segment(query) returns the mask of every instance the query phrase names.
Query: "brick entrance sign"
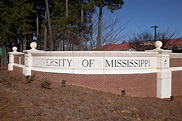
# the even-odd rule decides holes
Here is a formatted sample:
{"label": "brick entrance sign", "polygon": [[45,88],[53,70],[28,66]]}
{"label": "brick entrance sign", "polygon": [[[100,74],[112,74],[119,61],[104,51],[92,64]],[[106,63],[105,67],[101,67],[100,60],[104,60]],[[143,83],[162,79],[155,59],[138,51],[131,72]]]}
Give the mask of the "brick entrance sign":
{"label": "brick entrance sign", "polygon": [[34,75],[40,78],[46,78],[51,81],[61,83],[62,80],[66,80],[67,83],[73,85],[80,86],[112,93],[121,95],[123,93],[128,96],[139,97],[149,97],[168,98],[171,96],[182,95],[182,90],[180,86],[182,84],[182,80],[178,76],[182,75],[182,54],[174,54],[169,50],[164,50],[160,49],[161,45],[161,42],[156,42],[156,49],[148,51],[141,52],[131,51],[45,51],[37,50],[36,47],[38,45],[34,42],[30,45],[32,50],[24,50],[22,54],[22,52],[17,52],[17,48],[13,46],[13,52],[9,52],[9,60],[8,69],[18,71],[26,75]]}

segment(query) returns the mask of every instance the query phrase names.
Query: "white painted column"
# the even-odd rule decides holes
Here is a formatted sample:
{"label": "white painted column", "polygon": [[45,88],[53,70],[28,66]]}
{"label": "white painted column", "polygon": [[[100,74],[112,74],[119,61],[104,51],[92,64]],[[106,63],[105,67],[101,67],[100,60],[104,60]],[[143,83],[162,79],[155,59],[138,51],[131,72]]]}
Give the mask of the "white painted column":
{"label": "white painted column", "polygon": [[8,70],[13,70],[14,60],[14,54],[18,53],[17,52],[17,47],[14,47],[12,48],[13,52],[9,52],[9,57]]}
{"label": "white painted column", "polygon": [[169,58],[171,51],[172,50],[163,50],[159,48],[162,46],[162,42],[158,41],[154,44],[156,44],[156,49],[152,51],[158,52],[157,61],[157,71],[158,69],[157,74],[157,97],[160,98],[169,98],[171,95],[171,72],[169,66]]}
{"label": "white painted column", "polygon": [[8,70],[11,71],[13,70],[14,58],[14,56],[12,52],[10,52],[9,55],[9,59]]}
{"label": "white painted column", "polygon": [[36,50],[37,44],[34,42],[33,42],[30,44],[31,50],[26,50],[24,51],[25,55],[25,62],[24,60],[25,64],[25,65],[23,69],[23,74],[26,76],[31,75],[32,61],[32,57],[31,52],[36,51],[38,50]]}
{"label": "white painted column", "polygon": [[27,75],[31,75],[31,72],[32,60],[31,54],[27,53],[25,55],[25,66],[23,68],[23,74],[27,76]]}

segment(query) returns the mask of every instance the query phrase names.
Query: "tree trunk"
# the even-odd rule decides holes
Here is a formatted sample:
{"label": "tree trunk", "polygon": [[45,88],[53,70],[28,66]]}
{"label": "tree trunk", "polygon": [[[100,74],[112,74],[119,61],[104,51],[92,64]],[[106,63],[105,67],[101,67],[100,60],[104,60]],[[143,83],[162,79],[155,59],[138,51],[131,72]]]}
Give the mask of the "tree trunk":
{"label": "tree trunk", "polygon": [[36,33],[37,39],[38,41],[39,33],[39,14],[37,14],[36,23]]}
{"label": "tree trunk", "polygon": [[68,0],[66,0],[66,16],[68,19]]}
{"label": "tree trunk", "polygon": [[98,29],[97,42],[97,49],[98,47],[98,50],[101,45],[101,38],[102,24],[102,7],[100,7],[99,10],[98,23]]}
{"label": "tree trunk", "polygon": [[[64,41],[68,41],[68,28],[65,32],[66,34],[65,35],[65,39],[63,39],[63,51],[65,51],[65,44],[66,42]],[[66,0],[66,18],[68,18],[69,14],[69,13],[68,10],[69,12],[68,8],[69,10],[68,5],[68,0]]]}
{"label": "tree trunk", "polygon": [[26,39],[26,34],[23,39],[23,50],[26,50],[26,44],[27,40]]}
{"label": "tree trunk", "polygon": [[81,31],[80,44],[80,49],[82,52],[84,48],[84,44],[82,43],[84,43],[83,30],[83,20],[84,14],[83,7],[83,3],[82,3],[81,16]]}
{"label": "tree trunk", "polygon": [[49,32],[50,44],[50,50],[53,50],[54,49],[53,46],[52,31],[51,24],[50,17],[48,4],[48,0],[45,0],[46,6],[46,10],[48,21],[48,28]]}
{"label": "tree trunk", "polygon": [[63,38],[62,43],[62,51],[65,51],[65,45],[64,47],[65,43],[65,40]]}
{"label": "tree trunk", "polygon": [[44,51],[48,50],[47,49],[47,26],[45,26],[44,35]]}
{"label": "tree trunk", "polygon": [[1,56],[0,54],[0,67],[4,66],[3,65],[3,51]]}
{"label": "tree trunk", "polygon": [[46,24],[45,22],[44,29],[44,46],[43,47],[45,52],[47,48],[47,13],[45,11]]}
{"label": "tree trunk", "polygon": [[7,62],[7,49],[6,45],[3,44],[2,46],[2,50],[3,54],[2,52],[1,63],[1,67],[7,67],[8,62],[7,64],[8,60]]}
{"label": "tree trunk", "polygon": [[23,43],[22,45],[23,41],[21,37],[19,41],[20,52],[23,52]]}

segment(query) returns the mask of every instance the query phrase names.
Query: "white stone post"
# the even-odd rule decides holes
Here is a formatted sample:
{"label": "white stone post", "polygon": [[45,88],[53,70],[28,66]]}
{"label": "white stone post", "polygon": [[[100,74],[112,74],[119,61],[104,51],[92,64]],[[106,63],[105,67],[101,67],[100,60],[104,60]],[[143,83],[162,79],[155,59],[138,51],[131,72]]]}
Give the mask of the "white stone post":
{"label": "white stone post", "polygon": [[25,65],[23,69],[23,74],[27,76],[27,75],[31,75],[31,72],[32,60],[31,54],[27,53],[25,55]]}
{"label": "white stone post", "polygon": [[26,50],[24,51],[25,55],[25,62],[24,60],[25,64],[25,65],[23,69],[23,74],[27,76],[27,75],[31,75],[32,60],[32,57],[31,52],[36,51],[38,50],[36,50],[37,44],[34,42],[33,41],[30,45],[31,49],[30,50]]}
{"label": "white stone post", "polygon": [[14,60],[14,54],[17,53],[17,47],[14,47],[12,48],[13,52],[10,52],[9,55],[9,59],[8,70],[13,70]]}
{"label": "white stone post", "polygon": [[14,55],[11,53],[9,53],[9,59],[8,70],[13,70],[14,59]]}
{"label": "white stone post", "polygon": [[157,61],[157,71],[158,69],[157,74],[157,97],[160,98],[169,98],[171,95],[171,72],[169,66],[169,58],[171,51],[172,50],[162,50],[160,47],[162,46],[162,42],[158,41],[156,41],[155,45],[156,47],[157,48],[152,51],[158,52]]}

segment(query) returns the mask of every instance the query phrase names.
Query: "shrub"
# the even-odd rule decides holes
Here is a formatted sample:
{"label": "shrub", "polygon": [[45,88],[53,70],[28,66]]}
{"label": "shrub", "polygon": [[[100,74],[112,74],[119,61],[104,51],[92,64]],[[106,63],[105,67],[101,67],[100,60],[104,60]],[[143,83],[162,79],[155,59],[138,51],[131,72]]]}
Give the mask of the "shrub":
{"label": "shrub", "polygon": [[44,79],[41,84],[41,87],[47,89],[52,89],[50,88],[51,82],[46,79]]}
{"label": "shrub", "polygon": [[66,85],[66,80],[62,80],[61,83],[62,87],[65,87]]}
{"label": "shrub", "polygon": [[28,83],[32,83],[30,82],[34,81],[34,79],[35,75],[31,76],[27,75],[29,76],[26,76],[26,82]]}

